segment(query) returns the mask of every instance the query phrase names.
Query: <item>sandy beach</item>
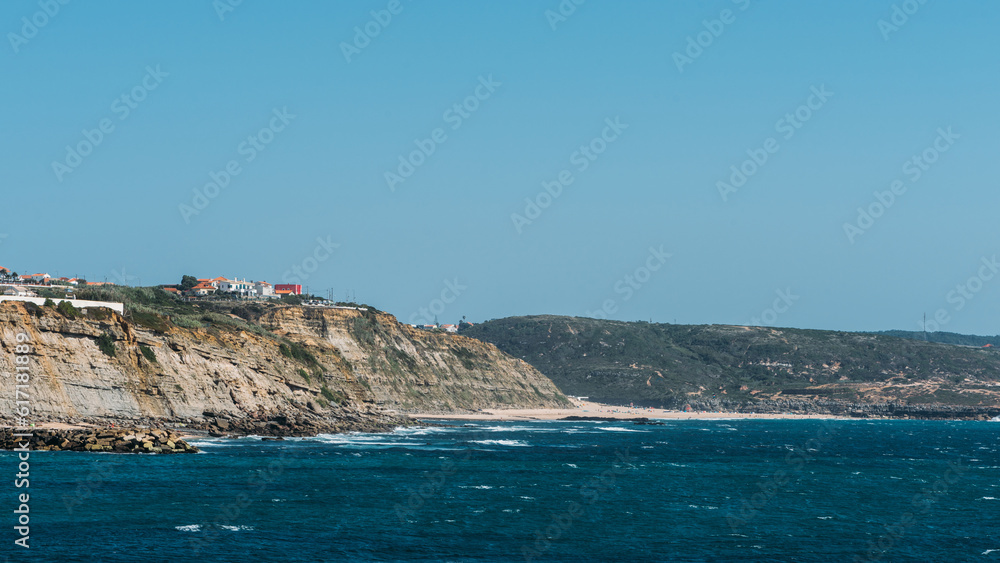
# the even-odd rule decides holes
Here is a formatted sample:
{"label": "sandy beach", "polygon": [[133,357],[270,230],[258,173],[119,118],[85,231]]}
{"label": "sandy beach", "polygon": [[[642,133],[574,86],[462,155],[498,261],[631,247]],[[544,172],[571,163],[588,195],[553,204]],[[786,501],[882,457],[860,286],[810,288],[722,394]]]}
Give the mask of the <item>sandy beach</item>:
{"label": "sandy beach", "polygon": [[414,419],[437,420],[495,420],[499,421],[510,420],[556,420],[571,416],[598,417],[612,419],[639,419],[643,418],[654,419],[690,420],[703,419],[828,419],[845,418],[829,415],[807,415],[803,414],[710,412],[695,411],[689,412],[647,408],[614,406],[590,402],[577,402],[576,407],[567,409],[529,409],[485,410],[480,412],[459,414],[425,413],[409,413],[409,417]]}

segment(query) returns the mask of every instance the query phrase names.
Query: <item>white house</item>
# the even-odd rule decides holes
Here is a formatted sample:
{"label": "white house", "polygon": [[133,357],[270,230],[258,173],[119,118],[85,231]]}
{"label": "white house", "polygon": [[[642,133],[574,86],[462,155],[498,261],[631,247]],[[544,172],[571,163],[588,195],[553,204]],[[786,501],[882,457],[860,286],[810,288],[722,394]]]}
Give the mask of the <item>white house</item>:
{"label": "white house", "polygon": [[2,289],[2,295],[8,296],[25,297],[32,296],[35,294],[26,288],[21,286],[4,286]]}
{"label": "white house", "polygon": [[245,281],[245,279],[241,281],[236,279],[232,280],[220,281],[218,288],[220,292],[236,293],[242,296],[252,296],[256,295],[256,290],[253,283]]}
{"label": "white house", "polygon": [[254,289],[257,296],[264,297],[276,297],[274,289],[272,285],[265,281],[255,281],[254,284]]}

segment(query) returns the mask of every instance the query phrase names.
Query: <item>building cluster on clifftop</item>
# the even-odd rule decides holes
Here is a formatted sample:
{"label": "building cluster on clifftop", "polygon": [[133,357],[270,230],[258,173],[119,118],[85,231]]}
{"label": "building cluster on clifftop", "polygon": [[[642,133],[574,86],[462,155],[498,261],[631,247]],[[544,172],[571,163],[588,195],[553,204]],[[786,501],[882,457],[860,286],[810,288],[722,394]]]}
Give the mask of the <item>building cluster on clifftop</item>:
{"label": "building cluster on clifftop", "polygon": [[211,295],[221,295],[225,294],[229,297],[246,299],[261,298],[265,299],[278,298],[288,295],[302,295],[302,286],[297,284],[283,284],[273,285],[265,281],[249,281],[236,278],[218,277],[214,278],[198,278],[195,285],[188,287],[183,283],[179,286],[166,286],[162,288],[169,293],[191,297],[205,297]]}
{"label": "building cluster on clifftop", "polygon": [[82,278],[53,277],[46,273],[40,273],[21,275],[5,267],[0,266],[0,295],[23,297],[32,297],[36,295],[35,290],[45,288],[63,288],[70,294],[74,288],[84,286],[90,287],[94,286],[117,285],[110,282],[90,282]]}

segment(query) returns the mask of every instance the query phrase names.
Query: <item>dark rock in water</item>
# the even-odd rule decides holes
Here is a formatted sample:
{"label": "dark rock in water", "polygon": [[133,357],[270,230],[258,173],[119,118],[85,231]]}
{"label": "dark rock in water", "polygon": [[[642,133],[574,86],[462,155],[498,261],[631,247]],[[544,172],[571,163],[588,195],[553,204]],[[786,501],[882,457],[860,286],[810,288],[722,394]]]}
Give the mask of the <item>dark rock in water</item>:
{"label": "dark rock in water", "polygon": [[663,426],[667,425],[663,422],[657,421],[652,421],[646,418],[640,418],[642,419],[637,419],[633,421],[634,425],[644,425],[659,426]]}

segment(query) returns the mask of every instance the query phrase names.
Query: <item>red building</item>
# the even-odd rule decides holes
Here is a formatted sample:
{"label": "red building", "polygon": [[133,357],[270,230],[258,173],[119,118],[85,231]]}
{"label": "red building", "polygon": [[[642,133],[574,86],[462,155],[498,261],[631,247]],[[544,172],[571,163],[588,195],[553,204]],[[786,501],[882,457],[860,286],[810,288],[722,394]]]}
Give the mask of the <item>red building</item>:
{"label": "red building", "polygon": [[302,285],[294,284],[276,284],[274,287],[275,293],[279,295],[291,294],[300,295],[302,294]]}

